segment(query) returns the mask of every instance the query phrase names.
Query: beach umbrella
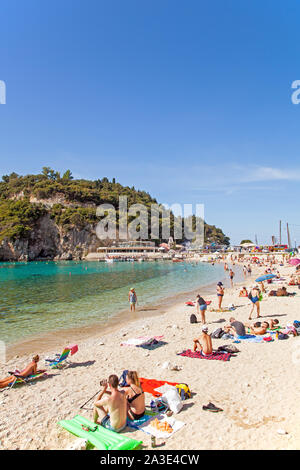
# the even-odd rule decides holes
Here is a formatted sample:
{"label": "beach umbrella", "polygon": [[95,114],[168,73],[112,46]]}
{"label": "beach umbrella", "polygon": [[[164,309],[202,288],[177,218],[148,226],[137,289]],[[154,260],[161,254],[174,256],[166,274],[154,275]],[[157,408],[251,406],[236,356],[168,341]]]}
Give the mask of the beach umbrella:
{"label": "beach umbrella", "polygon": [[276,275],[272,274],[267,274],[269,275],[264,275],[256,279],[255,282],[262,282],[272,279],[276,277]]}
{"label": "beach umbrella", "polygon": [[298,266],[300,263],[300,259],[296,258],[293,258],[289,260],[289,264],[293,266]]}

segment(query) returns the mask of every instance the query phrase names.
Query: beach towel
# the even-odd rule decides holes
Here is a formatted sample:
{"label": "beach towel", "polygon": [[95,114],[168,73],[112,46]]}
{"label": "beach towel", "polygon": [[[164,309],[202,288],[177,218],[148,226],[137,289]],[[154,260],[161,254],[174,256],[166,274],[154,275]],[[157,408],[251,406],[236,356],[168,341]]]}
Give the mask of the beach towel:
{"label": "beach towel", "polygon": [[145,337],[132,338],[122,343],[121,342],[121,346],[132,346],[139,347],[150,346],[159,342],[160,342],[163,337],[163,335],[161,336],[155,336],[149,337],[151,336]]}
{"label": "beach towel", "polygon": [[127,426],[134,429],[141,429],[139,428],[150,420],[155,416],[157,416],[157,413],[150,411],[146,411],[144,416],[136,420],[132,420],[128,418],[127,419]]}
{"label": "beach towel", "polygon": [[172,386],[175,386],[179,384],[166,381],[161,381],[153,379],[141,378],[140,379],[140,383],[143,390],[143,391],[151,394],[156,397],[158,397],[162,395],[162,393],[155,390],[159,387],[163,385],[168,384]]}
{"label": "beach towel", "polygon": [[213,352],[211,355],[207,356],[203,356],[200,351],[193,351],[189,350],[182,351],[184,352],[178,354],[178,355],[186,357],[203,359],[212,360],[229,361],[232,355],[231,353],[227,353]]}
{"label": "beach towel", "polygon": [[263,336],[252,335],[250,334],[245,334],[247,335],[239,336],[238,334],[237,338],[240,340],[244,340],[248,342],[259,343],[263,343]]}
{"label": "beach towel", "polygon": [[[158,415],[153,417],[145,423],[138,428],[148,434],[150,434],[158,438],[166,439],[172,436],[176,432],[182,428],[186,424],[177,420],[173,417],[166,417],[163,415]],[[151,424],[152,422],[158,423],[163,426],[166,422],[172,430],[170,433],[165,431],[160,430],[156,427]]]}

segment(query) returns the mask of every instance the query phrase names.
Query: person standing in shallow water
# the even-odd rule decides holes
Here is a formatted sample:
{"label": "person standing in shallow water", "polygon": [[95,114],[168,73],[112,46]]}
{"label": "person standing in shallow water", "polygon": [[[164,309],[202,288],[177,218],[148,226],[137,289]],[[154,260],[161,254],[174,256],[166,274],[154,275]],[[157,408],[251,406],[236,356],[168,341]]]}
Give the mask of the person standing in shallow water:
{"label": "person standing in shallow water", "polygon": [[134,288],[131,288],[128,295],[128,300],[130,303],[130,311],[135,311],[135,307],[137,302],[137,296]]}

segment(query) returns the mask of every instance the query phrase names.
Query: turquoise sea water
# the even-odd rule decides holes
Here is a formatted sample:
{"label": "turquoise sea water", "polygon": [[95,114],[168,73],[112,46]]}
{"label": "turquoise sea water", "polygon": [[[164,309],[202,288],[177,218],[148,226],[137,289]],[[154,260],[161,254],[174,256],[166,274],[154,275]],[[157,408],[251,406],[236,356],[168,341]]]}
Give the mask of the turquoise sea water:
{"label": "turquoise sea water", "polygon": [[223,266],[197,263],[173,263],[168,261],[158,262],[116,262],[111,264],[96,262],[85,262],[68,261],[62,262],[0,263],[0,289],[1,294],[0,315],[0,340],[11,343],[25,339],[37,334],[62,328],[69,328],[101,322],[106,323],[108,319],[123,310],[128,308],[128,292],[130,287],[135,287],[137,293],[139,306],[147,306],[173,294],[192,290],[196,288],[219,280],[224,277]]}

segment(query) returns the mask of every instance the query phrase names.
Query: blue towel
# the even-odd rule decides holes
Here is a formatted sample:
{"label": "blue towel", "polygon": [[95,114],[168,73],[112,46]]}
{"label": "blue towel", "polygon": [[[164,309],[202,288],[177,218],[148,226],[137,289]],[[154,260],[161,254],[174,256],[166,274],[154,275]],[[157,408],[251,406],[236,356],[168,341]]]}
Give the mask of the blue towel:
{"label": "blue towel", "polygon": [[128,418],[127,419],[127,426],[135,429],[139,429],[139,427],[148,421],[152,418],[153,418],[153,415],[151,415],[145,414],[143,417],[137,420],[132,420]]}
{"label": "blue towel", "polygon": [[247,335],[239,336],[238,335],[238,339],[243,340],[247,340],[245,341],[257,343],[263,342],[263,338],[255,335],[245,334]]}

